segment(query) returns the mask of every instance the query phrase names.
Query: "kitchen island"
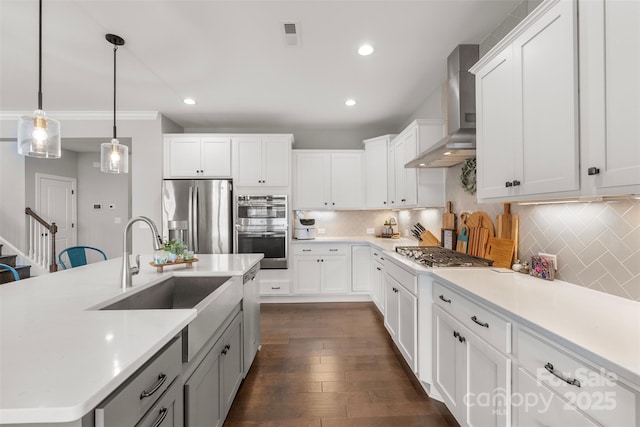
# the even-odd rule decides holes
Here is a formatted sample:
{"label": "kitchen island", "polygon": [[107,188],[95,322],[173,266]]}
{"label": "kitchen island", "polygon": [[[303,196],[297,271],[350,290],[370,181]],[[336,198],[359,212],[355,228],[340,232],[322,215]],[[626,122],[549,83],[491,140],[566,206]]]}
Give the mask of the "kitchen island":
{"label": "kitchen island", "polygon": [[[260,261],[262,254],[240,254],[236,255],[199,255],[192,269],[176,266],[165,268],[165,273],[159,273],[150,264],[151,255],[141,256],[141,272],[133,277],[133,287],[123,292],[120,286],[121,258],[36,277],[0,287],[0,424],[15,424],[57,423],[62,426],[80,425],[81,420],[178,334],[197,317],[197,309],[147,310],[98,310],[103,306],[149,287],[172,276],[242,276]],[[232,286],[242,286],[241,277]]]}

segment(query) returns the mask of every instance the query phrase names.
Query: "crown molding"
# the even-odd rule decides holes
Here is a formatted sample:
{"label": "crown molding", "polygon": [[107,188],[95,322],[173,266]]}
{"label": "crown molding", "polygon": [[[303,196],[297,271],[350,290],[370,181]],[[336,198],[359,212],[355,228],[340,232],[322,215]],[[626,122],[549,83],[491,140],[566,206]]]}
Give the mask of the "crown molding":
{"label": "crown molding", "polygon": [[[113,111],[47,111],[47,116],[59,120],[113,120]],[[118,111],[116,115],[116,120],[157,120],[160,114],[158,111]],[[28,115],[32,115],[34,111],[0,111],[0,120],[18,120],[21,116]]]}

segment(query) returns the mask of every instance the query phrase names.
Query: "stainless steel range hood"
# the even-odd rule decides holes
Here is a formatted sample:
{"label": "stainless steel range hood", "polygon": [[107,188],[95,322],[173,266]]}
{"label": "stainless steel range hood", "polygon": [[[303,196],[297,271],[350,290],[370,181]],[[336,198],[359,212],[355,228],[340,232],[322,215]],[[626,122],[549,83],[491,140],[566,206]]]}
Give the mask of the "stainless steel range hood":
{"label": "stainless steel range hood", "polygon": [[479,45],[458,45],[447,59],[448,79],[447,106],[448,135],[426,151],[421,153],[414,159],[406,164],[404,168],[437,168],[454,166],[475,155],[476,126],[475,93],[475,76],[468,71],[479,59]]}

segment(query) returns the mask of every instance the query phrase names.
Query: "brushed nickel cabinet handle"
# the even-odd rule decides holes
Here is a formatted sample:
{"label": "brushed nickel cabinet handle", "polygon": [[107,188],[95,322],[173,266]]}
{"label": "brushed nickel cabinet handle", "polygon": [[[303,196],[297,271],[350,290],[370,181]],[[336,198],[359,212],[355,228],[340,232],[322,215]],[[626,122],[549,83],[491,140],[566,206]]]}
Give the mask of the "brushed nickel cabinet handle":
{"label": "brushed nickel cabinet handle", "polygon": [[489,324],[485,322],[479,321],[477,317],[475,315],[471,317],[471,319],[472,321],[480,326],[487,328],[489,328]]}
{"label": "brushed nickel cabinet handle", "polygon": [[159,377],[158,375],[158,380],[151,389],[147,391],[143,391],[140,395],[140,400],[144,399],[144,398],[152,396],[163,385],[167,378],[166,374],[162,373],[160,373]]}
{"label": "brushed nickel cabinet handle", "polygon": [[562,375],[559,371],[555,370],[553,364],[549,363],[546,363],[544,367],[549,372],[553,375],[560,379],[568,384],[573,385],[577,387],[581,387],[581,384],[579,380],[575,378],[567,378]]}
{"label": "brushed nickel cabinet handle", "polygon": [[158,427],[162,424],[166,417],[168,413],[168,409],[164,407],[159,411],[159,415],[152,425],[152,427]]}

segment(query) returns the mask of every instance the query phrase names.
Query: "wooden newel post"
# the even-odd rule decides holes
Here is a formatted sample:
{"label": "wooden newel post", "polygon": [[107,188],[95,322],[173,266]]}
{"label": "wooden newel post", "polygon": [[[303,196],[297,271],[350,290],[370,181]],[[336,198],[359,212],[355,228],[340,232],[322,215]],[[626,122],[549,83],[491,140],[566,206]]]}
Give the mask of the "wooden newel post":
{"label": "wooden newel post", "polygon": [[58,266],[56,262],[56,245],[55,245],[57,229],[57,225],[53,222],[50,227],[51,239],[51,262],[49,268],[49,272],[54,272],[58,271]]}

